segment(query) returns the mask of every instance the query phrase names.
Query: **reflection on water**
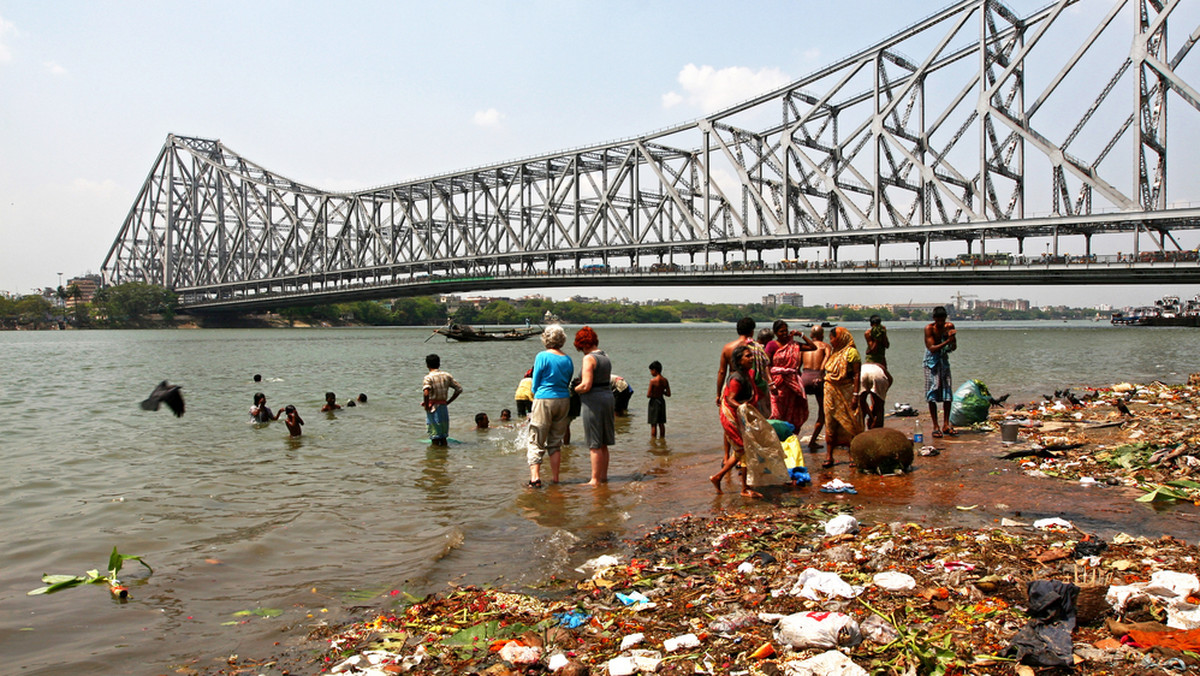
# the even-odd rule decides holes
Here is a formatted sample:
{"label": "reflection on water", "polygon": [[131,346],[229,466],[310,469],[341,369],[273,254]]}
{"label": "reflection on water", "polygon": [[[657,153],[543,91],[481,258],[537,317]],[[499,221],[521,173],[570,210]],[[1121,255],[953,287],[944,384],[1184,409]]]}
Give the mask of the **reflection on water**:
{"label": "reflection on water", "polygon": [[[362,600],[365,590],[429,592],[452,580],[520,586],[562,573],[669,517],[730,507],[759,509],[732,492],[717,496],[706,479],[721,461],[721,433],[712,397],[717,354],[734,333],[730,325],[598,327],[601,344],[635,391],[628,417],[618,419],[607,487],[588,487],[589,453],[579,443],[563,448],[562,485],[525,489],[527,425],[522,421],[484,433],[473,431],[474,413],[515,409],[511,393],[541,347],[537,342],[492,344],[424,343],[428,329],[250,330],[0,333],[7,396],[0,399],[0,459],[6,467],[1,526],[0,651],[10,671],[149,673],[231,652],[268,655],[283,626],[304,625],[308,614]],[[943,443],[943,456],[919,459],[915,473],[900,477],[855,476],[845,464],[819,471],[819,456],[808,455],[816,486],[836,475],[857,485],[858,496],[825,495],[814,487],[781,494],[782,501],[839,501],[863,506],[863,518],[986,526],[1003,517],[1063,516],[1091,531],[1198,536],[1194,508],[1186,505],[1155,513],[1123,489],[1089,488],[1021,476],[1016,463],[996,461],[990,439],[968,436]],[[994,392],[1022,402],[1067,385],[1150,380],[1183,381],[1200,346],[1200,331],[1141,331],[1086,324],[959,325],[960,348],[952,355],[955,379],[982,378]],[[77,574],[103,565],[113,547],[146,557],[155,570],[124,605],[114,606],[103,589],[77,589],[49,596],[27,597],[43,572]],[[425,355],[432,350],[467,390],[450,408],[452,435],[463,443],[429,447],[418,402]],[[897,379],[889,400],[921,404],[921,323],[889,325],[889,362]],[[645,418],[646,364],[660,360],[672,385],[666,440],[651,440]],[[303,437],[290,438],[282,421],[252,426],[246,411],[255,390],[277,406],[294,404],[307,419]],[[189,409],[183,418],[143,412],[136,405],[163,378],[182,385]],[[368,393],[370,403],[317,416],[329,390]],[[284,608],[282,618],[226,627],[237,611],[259,607]],[[62,650],[63,635],[71,635],[71,651]]]}

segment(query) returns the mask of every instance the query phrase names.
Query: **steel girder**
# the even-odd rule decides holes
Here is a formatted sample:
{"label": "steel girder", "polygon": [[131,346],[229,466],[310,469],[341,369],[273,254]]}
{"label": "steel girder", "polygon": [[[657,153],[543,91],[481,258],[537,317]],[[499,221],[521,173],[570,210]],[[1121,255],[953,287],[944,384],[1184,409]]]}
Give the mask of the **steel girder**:
{"label": "steel girder", "polygon": [[[1089,235],[1112,227],[1077,218],[1106,211],[1153,212],[1167,209],[1167,106],[1170,92],[1200,112],[1200,95],[1178,70],[1200,33],[1199,27],[1171,51],[1166,26],[1183,1],[1119,0],[1104,14],[1071,13],[1072,4],[1093,8],[1104,0],[1064,0],[1021,18],[996,0],[965,0],[912,24],[895,35],[785,87],[692,123],[627,140],[349,194],[325,191],[268,172],[216,141],[169,135],[102,267],[107,282],[146,281],[203,296],[254,285],[254,293],[295,292],[298,284],[377,284],[438,272],[500,275],[622,258],[689,256],[740,251],[902,241],[923,243],[949,237],[968,240],[981,234],[937,226],[978,224],[980,231],[1004,223],[1006,236],[1021,238],[1045,231],[1010,227],[1027,219],[1027,210],[1066,218],[1065,231]],[[1133,91],[1133,111],[1114,103],[1122,87]],[[1128,146],[1133,162],[1113,160],[1113,150]],[[1157,230],[1159,247],[1170,234]]]}

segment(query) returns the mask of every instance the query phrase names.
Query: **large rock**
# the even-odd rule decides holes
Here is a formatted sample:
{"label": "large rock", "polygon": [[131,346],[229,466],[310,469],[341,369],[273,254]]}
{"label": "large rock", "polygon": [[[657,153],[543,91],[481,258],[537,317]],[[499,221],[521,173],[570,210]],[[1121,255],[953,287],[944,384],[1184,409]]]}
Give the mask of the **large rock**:
{"label": "large rock", "polygon": [[914,457],[913,442],[903,433],[898,430],[884,427],[867,430],[855,436],[850,445],[850,457],[861,472],[893,473],[897,470],[907,470],[911,465]]}

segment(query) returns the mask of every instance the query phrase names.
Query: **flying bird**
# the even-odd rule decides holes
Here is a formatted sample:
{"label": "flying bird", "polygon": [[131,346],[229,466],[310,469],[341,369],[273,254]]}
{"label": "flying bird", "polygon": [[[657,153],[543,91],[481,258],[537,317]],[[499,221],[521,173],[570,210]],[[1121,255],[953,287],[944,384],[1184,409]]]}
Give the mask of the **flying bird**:
{"label": "flying bird", "polygon": [[180,386],[169,384],[164,380],[156,387],[147,399],[141,402],[141,408],[148,411],[158,411],[160,404],[165,404],[178,418],[184,414],[185,406]]}

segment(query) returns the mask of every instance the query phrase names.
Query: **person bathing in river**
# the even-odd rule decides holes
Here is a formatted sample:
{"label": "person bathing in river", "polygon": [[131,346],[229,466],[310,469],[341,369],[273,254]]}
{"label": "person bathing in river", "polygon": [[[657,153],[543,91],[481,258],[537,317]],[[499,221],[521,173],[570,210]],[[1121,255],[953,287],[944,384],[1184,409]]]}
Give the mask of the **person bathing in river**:
{"label": "person bathing in river", "polygon": [[825,424],[824,387],[824,364],[831,352],[829,344],[824,341],[824,331],[822,325],[818,324],[811,327],[811,343],[815,346],[814,350],[801,352],[801,364],[802,368],[800,377],[804,387],[806,395],[813,395],[817,408],[817,414],[809,445],[809,451],[813,453],[819,444],[820,436]]}
{"label": "person bathing in river", "polygon": [[[957,348],[956,331],[953,323],[947,321],[947,312],[944,306],[938,306],[933,309],[932,317],[933,321],[925,327],[924,338],[926,351],[923,363],[925,388],[931,421],[933,438],[941,438],[943,434],[953,436],[957,434],[950,423],[950,413],[953,396],[953,388],[948,354]],[[943,412],[943,424],[939,429],[937,409],[937,402],[942,402]]]}
{"label": "person bathing in river", "polygon": [[264,393],[258,392],[253,395],[253,404],[249,412],[254,422],[259,423],[264,423],[278,419],[282,411],[278,413],[272,413],[271,409],[266,405],[266,398]]}
{"label": "person bathing in river", "polygon": [[534,398],[532,389],[533,387],[533,370],[529,369],[519,383],[514,395],[514,399],[518,416],[524,418],[527,416],[532,408]]}
{"label": "person bathing in river", "polygon": [[791,331],[784,320],[775,320],[772,329],[775,336],[771,369],[771,411],[770,418],[791,423],[796,431],[800,430],[809,415],[806,391],[800,375],[803,353],[817,350],[816,346],[800,331]]}
{"label": "person bathing in river", "polygon": [[646,396],[649,400],[648,407],[648,421],[651,428],[651,439],[655,438],[661,432],[661,438],[665,439],[665,430],[666,416],[665,397],[671,397],[671,392],[669,382],[662,374],[662,364],[656,360],[648,366],[651,376]]}
{"label": "person bathing in river", "polygon": [[284,410],[286,414],[285,423],[291,437],[295,438],[301,436],[304,423],[297,410],[293,405],[287,405]]}
{"label": "person bathing in river", "polygon": [[480,412],[475,415],[476,429],[478,431],[488,431],[490,424],[489,416],[484,412]]}
{"label": "person bathing in river", "polygon": [[[425,410],[428,431],[432,446],[446,446],[449,430],[448,406],[462,393],[463,389],[450,373],[440,370],[440,357],[435,353],[426,356],[426,365],[430,372],[423,378],[422,389],[423,397],[422,406]],[[449,393],[453,388],[453,395]]]}
{"label": "person bathing in river", "polygon": [[826,417],[825,428],[826,459],[822,466],[828,468],[834,465],[834,450],[838,447],[848,448],[853,438],[863,431],[861,416],[858,411],[859,397],[861,358],[855,347],[852,335],[845,327],[837,327],[832,330],[830,341],[831,353],[824,365],[825,375],[824,400]]}
{"label": "person bathing in river", "polygon": [[336,403],[336,396],[334,392],[327,392],[325,395],[326,404],[322,407],[321,412],[330,412],[342,409],[342,406]]}
{"label": "person bathing in river", "polygon": [[[756,392],[755,404],[764,415],[770,417],[770,390],[769,379],[770,361],[761,345],[754,340],[755,321],[750,317],[744,317],[735,324],[739,338],[723,346],[719,363],[716,405],[721,408],[728,375],[735,366],[732,361],[733,351],[740,346],[746,346],[750,352],[752,363],[749,375]],[[723,463],[728,461],[730,449],[726,440],[724,447]]]}
{"label": "person bathing in river", "polygon": [[[752,372],[755,358],[749,345],[739,345],[733,349],[730,361],[732,370],[719,402],[720,419],[728,452],[722,466],[721,470],[710,478],[718,493],[722,492],[721,483],[727,473],[733,470],[744,454],[744,445],[738,408],[743,405],[754,405],[758,390],[753,383]],[[741,495],[745,497],[757,498],[762,496],[748,487],[746,473],[739,472],[742,488]]]}
{"label": "person bathing in river", "polygon": [[886,352],[890,347],[886,328],[882,324],[882,318],[876,313],[869,318],[869,327],[864,335],[866,347],[866,351],[864,355],[864,364],[877,364],[882,368],[888,379],[889,387],[894,381],[887,367]]}
{"label": "person bathing in river", "polygon": [[609,447],[615,443],[614,398],[611,386],[611,362],[605,352],[598,348],[598,336],[590,326],[584,326],[576,334],[573,346],[584,355],[581,365],[581,382],[573,389],[580,397],[581,409],[585,438],[590,451],[592,473],[589,485],[594,486],[608,482]]}
{"label": "person bathing in river", "polygon": [[551,468],[551,481],[557,483],[559,479],[560,451],[569,422],[570,383],[573,373],[573,361],[561,351],[566,341],[566,334],[560,325],[552,325],[545,328],[541,336],[545,350],[536,356],[532,372],[533,405],[529,415],[529,439],[526,456],[530,471],[529,488],[539,488],[543,485],[540,472],[544,457],[549,457]]}

